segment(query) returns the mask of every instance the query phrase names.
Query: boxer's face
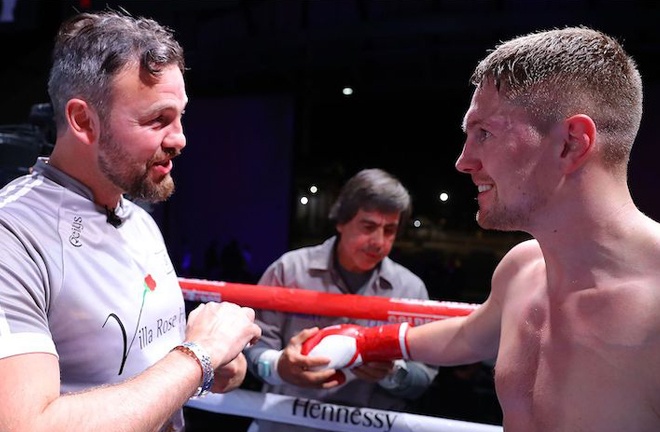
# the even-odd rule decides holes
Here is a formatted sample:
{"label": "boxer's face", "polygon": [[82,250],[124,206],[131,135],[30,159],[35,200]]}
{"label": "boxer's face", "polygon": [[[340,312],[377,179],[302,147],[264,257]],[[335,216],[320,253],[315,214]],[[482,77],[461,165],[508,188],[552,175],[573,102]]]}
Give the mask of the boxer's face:
{"label": "boxer's face", "polygon": [[558,148],[551,134],[543,134],[533,125],[525,109],[508,102],[500,95],[493,84],[483,84],[475,92],[464,120],[466,139],[462,152],[456,163],[456,168],[460,171],[471,175],[473,181],[478,188],[478,205],[477,221],[482,228],[506,230],[528,230],[536,223],[535,219],[543,217],[548,201],[557,185],[558,158],[552,155]]}
{"label": "boxer's face", "polygon": [[174,183],[170,175],[173,165],[171,160],[177,155],[186,144],[181,123],[181,119],[187,100],[182,73],[175,65],[166,68],[158,79],[146,82],[140,79],[137,67],[130,68],[123,72],[115,79],[114,98],[110,118],[102,119],[102,129],[99,141],[99,165],[101,170],[114,185],[134,197],[153,202],[161,201],[169,197],[174,191]]}
{"label": "boxer's face", "polygon": [[345,224],[337,224],[337,231],[341,234],[339,243],[337,247],[339,263],[347,270],[354,272],[366,272],[371,270],[384,258],[389,254],[396,238],[400,217],[400,213],[382,213],[375,211],[369,212],[360,209],[355,217]]}

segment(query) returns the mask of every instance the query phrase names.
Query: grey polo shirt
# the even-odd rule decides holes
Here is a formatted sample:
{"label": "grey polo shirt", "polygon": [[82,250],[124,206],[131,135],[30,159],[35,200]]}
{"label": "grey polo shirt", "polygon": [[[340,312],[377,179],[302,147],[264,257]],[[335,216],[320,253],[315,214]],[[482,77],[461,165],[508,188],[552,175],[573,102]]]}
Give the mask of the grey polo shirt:
{"label": "grey polo shirt", "polygon": [[[354,379],[341,386],[326,390],[303,388],[288,384],[276,385],[264,384],[263,391],[273,393],[319,400],[332,403],[389,410],[405,410],[407,397],[418,396],[431,384],[438,370],[418,362],[406,361],[410,375],[400,388],[386,389],[378,384]],[[332,237],[321,244],[287,252],[267,268],[257,284],[262,285],[304,289],[327,293],[336,293],[350,294],[333,263],[333,253],[337,237]],[[353,323],[365,326],[381,325],[385,322],[315,315],[295,314],[266,310],[257,310],[257,321],[262,330],[262,336],[256,344],[245,351],[251,372],[258,376],[258,363],[260,355],[267,350],[282,350],[291,338],[303,329],[317,326],[321,328],[340,323]],[[429,300],[428,292],[422,280],[408,269],[386,257],[375,270],[370,280],[359,293],[360,295]],[[305,428],[259,420],[258,425],[259,432],[281,431],[285,432],[310,430]]]}
{"label": "grey polo shirt", "polygon": [[[104,209],[93,202],[91,191],[82,184],[49,165],[45,159],[39,159],[31,174],[16,179],[0,190],[0,358],[32,352],[51,353],[59,358],[62,394],[100,385],[120,382],[143,371],[164,356],[184,338],[186,317],[182,294],[161,234],[153,218],[143,209],[124,197],[116,211],[123,223],[117,228],[107,222]],[[182,426],[182,414],[178,412],[172,424],[179,430]]]}

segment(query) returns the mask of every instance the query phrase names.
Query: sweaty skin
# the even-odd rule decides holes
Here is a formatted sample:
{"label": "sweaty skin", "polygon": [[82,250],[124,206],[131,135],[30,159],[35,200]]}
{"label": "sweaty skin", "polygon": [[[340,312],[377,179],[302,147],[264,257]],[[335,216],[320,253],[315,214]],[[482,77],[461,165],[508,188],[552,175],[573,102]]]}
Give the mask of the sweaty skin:
{"label": "sweaty skin", "polygon": [[491,83],[477,87],[465,119],[466,143],[456,165],[460,171],[470,174],[478,189],[479,213],[476,220],[485,228],[526,231],[536,238],[517,245],[504,257],[494,272],[489,299],[472,314],[411,328],[407,337],[412,359],[439,365],[454,365],[496,358],[495,382],[507,432],[626,431],[660,431],[660,313],[660,265],[660,225],[636,209],[624,180],[603,168],[597,160],[596,129],[589,116],[576,115],[556,126],[549,134],[541,135],[531,126],[523,111],[504,102]]}

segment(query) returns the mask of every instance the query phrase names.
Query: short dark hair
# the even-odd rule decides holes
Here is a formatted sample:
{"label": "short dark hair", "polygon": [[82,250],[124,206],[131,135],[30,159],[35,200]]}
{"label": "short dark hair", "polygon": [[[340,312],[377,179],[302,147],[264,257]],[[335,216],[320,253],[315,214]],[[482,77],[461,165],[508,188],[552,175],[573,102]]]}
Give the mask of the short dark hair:
{"label": "short dark hair", "polygon": [[139,65],[141,71],[151,76],[158,76],[166,66],[177,65],[183,74],[185,66],[182,48],[174,38],[173,31],[151,19],[131,16],[127,13],[108,9],[100,12],[92,13],[80,13],[66,20],[60,27],[56,37],[52,57],[53,61],[48,82],[48,90],[53,108],[55,124],[60,127],[66,123],[64,111],[67,102],[73,98],[81,98],[90,104],[104,118],[112,105],[112,90],[113,80],[120,72],[133,65]]}
{"label": "short dark hair", "polygon": [[377,211],[385,213],[400,212],[400,226],[409,218],[412,211],[411,198],[408,191],[396,177],[380,168],[362,169],[345,183],[330,211],[329,216],[330,220],[340,224],[350,221],[360,209],[367,211]]}

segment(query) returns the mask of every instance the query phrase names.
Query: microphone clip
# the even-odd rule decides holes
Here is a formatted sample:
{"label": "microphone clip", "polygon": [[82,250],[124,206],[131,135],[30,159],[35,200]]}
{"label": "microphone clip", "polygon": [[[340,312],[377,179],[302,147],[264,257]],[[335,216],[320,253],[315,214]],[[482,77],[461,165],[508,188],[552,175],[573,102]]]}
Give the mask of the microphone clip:
{"label": "microphone clip", "polygon": [[120,226],[123,222],[120,217],[116,214],[114,209],[110,209],[109,207],[105,206],[104,205],[107,221],[107,223],[111,224],[112,226],[116,228]]}

